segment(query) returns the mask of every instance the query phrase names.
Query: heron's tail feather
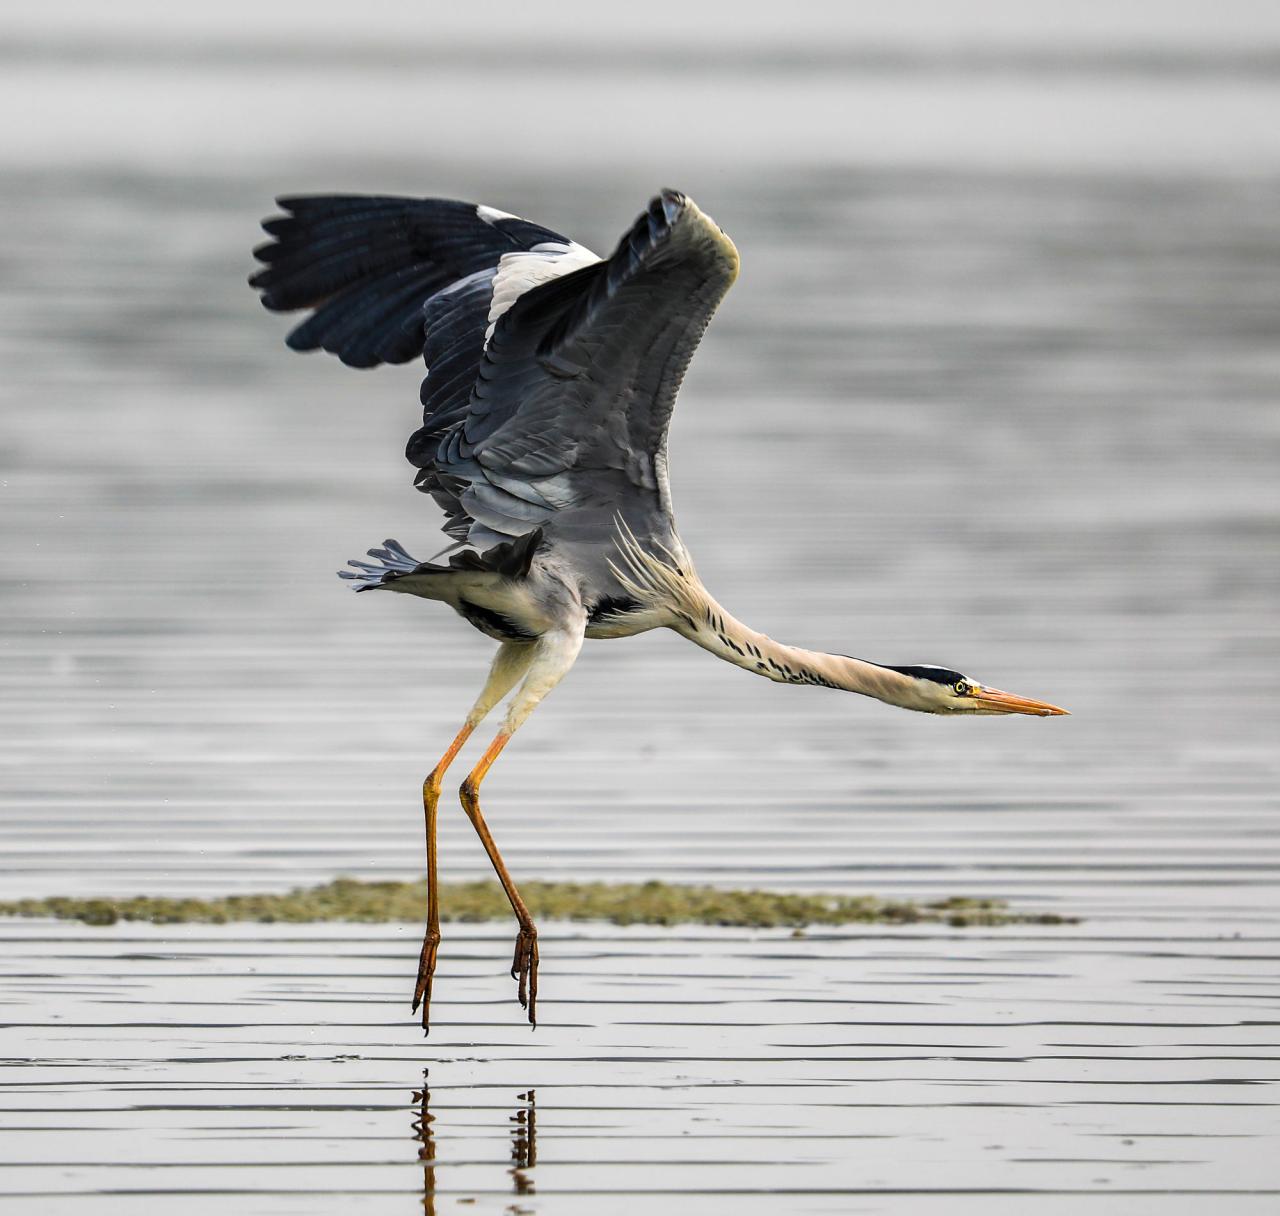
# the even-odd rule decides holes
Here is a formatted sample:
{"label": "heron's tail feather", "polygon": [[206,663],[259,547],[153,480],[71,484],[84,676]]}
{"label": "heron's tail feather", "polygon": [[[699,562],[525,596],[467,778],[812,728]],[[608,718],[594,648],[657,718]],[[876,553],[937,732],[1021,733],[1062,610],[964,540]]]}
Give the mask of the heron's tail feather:
{"label": "heron's tail feather", "polygon": [[424,564],[413,557],[394,539],[387,539],[382,547],[368,550],[368,556],[376,559],[376,564],[356,559],[350,559],[347,564],[354,569],[337,571],[338,577],[356,582],[354,590],[358,592],[376,588],[419,570]]}
{"label": "heron's tail feather", "polygon": [[412,556],[394,539],[385,540],[382,548],[369,549],[368,555],[374,562],[352,559],[347,563],[353,569],[337,571],[338,576],[356,583],[354,589],[358,592],[382,587],[432,597],[440,589],[442,576],[455,580],[478,577],[491,579],[495,576],[513,580],[525,578],[544,535],[540,528],[529,533],[501,542],[480,554],[467,548],[456,552],[454,545],[445,551],[449,556],[447,566],[433,561],[420,562]]}

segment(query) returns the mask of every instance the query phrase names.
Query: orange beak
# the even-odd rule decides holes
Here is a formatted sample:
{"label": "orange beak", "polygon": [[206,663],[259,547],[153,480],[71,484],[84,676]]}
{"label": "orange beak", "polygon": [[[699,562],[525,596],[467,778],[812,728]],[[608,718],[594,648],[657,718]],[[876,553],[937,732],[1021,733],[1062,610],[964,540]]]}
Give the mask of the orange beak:
{"label": "orange beak", "polygon": [[1055,716],[1068,715],[1069,711],[1046,702],[1020,696],[992,688],[975,685],[969,695],[979,706],[978,713],[1009,714],[1023,714],[1035,716]]}

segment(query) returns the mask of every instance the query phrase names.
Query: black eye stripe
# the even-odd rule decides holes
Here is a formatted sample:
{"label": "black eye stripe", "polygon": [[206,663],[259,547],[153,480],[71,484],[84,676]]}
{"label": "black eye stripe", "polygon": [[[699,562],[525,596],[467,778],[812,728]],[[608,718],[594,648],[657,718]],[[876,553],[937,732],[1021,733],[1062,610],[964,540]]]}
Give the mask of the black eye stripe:
{"label": "black eye stripe", "polygon": [[962,673],[945,668],[925,665],[910,665],[906,666],[889,666],[890,669],[912,677],[952,687],[958,682],[964,680]]}

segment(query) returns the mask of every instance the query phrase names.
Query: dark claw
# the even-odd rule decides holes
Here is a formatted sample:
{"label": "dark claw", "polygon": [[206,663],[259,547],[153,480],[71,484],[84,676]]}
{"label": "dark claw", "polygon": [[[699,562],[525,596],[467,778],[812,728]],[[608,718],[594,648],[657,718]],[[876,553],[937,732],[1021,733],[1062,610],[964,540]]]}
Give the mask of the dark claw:
{"label": "dark claw", "polygon": [[421,1004],[422,1010],[422,1025],[425,1033],[429,1034],[430,1005],[434,973],[436,965],[440,937],[438,932],[428,929],[423,942],[411,1012],[416,1013]]}
{"label": "dark claw", "polygon": [[530,1024],[536,1026],[536,1008],[538,957],[537,929],[531,924],[527,928],[522,927],[517,938],[511,971],[512,977],[519,980],[518,998],[522,1008],[527,1009]]}

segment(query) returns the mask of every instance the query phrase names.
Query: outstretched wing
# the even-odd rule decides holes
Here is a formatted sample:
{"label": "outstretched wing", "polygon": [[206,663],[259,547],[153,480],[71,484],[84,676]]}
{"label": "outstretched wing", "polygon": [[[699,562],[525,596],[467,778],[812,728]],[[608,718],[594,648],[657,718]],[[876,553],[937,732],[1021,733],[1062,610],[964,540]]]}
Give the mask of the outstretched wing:
{"label": "outstretched wing", "polygon": [[287,344],[299,352],[323,348],[350,366],[365,368],[382,363],[403,363],[424,353],[424,305],[438,293],[476,273],[495,270],[502,256],[543,245],[574,246],[557,233],[491,208],[453,200],[354,195],[280,197],[276,201],[286,214],[265,220],[261,226],[273,239],[254,250],[254,256],[266,265],[248,280],[261,291],[264,306],[276,312],[310,308],[314,314],[288,334]]}
{"label": "outstretched wing", "polygon": [[450,511],[454,533],[477,545],[543,527],[549,539],[604,542],[612,532],[615,512],[632,519],[639,528],[654,511],[671,518],[666,471],[666,431],[682,376],[715,309],[736,276],[739,258],[730,240],[689,200],[670,190],[655,198],[609,259],[556,278],[520,296],[500,317],[484,350],[465,418],[442,437],[421,478]]}
{"label": "outstretched wing", "polygon": [[541,528],[550,538],[602,543],[619,511],[641,527],[645,513],[671,517],[666,474],[666,432],[676,392],[703,331],[735,276],[739,259],[731,242],[688,198],[668,190],[653,200],[607,261],[554,232],[487,208],[442,200],[342,197],[281,199],[289,215],[264,224],[276,240],[255,252],[267,266],[252,279],[270,309],[316,309],[288,338],[294,349],[324,348],[355,367],[404,361],[421,349],[429,367],[423,387],[424,423],[407,445],[420,488],[432,494],[448,514],[447,532],[481,551]]}

